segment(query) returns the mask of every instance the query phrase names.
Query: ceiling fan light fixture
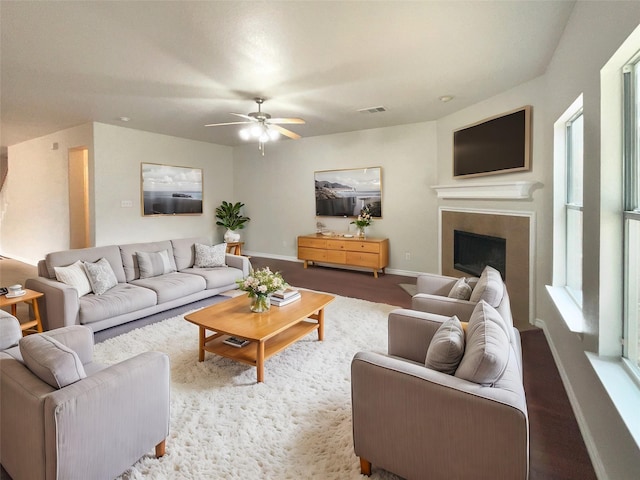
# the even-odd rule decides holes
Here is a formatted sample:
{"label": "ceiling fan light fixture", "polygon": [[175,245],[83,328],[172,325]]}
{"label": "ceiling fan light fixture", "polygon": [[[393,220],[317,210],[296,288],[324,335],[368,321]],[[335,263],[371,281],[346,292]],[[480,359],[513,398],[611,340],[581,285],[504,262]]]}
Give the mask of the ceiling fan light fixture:
{"label": "ceiling fan light fixture", "polygon": [[280,134],[281,133],[274,129],[268,129],[267,131],[268,137],[269,135],[270,140],[274,141],[280,138]]}
{"label": "ceiling fan light fixture", "polygon": [[260,125],[257,124],[250,127],[250,134],[255,138],[259,138],[262,134],[263,133],[262,129]]}
{"label": "ceiling fan light fixture", "polygon": [[250,129],[248,128],[243,128],[239,130],[239,135],[241,139],[246,141],[250,140],[251,136]]}

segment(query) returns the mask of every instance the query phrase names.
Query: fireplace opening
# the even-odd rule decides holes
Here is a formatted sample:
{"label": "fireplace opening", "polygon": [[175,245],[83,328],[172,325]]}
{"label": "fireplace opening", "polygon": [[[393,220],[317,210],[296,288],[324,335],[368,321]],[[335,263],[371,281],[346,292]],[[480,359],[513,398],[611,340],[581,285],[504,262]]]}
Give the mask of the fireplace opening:
{"label": "fireplace opening", "polygon": [[502,238],[472,233],[458,230],[454,230],[454,269],[465,272],[479,277],[486,265],[491,266],[500,272],[503,280],[506,280],[506,239]]}

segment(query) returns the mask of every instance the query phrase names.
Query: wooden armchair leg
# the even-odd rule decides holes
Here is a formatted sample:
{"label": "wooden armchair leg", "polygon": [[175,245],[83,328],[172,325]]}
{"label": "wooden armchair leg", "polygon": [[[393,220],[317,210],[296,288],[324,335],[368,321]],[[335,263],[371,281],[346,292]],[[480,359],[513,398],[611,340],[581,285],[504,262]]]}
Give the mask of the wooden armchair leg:
{"label": "wooden armchair leg", "polygon": [[156,458],[159,458],[165,455],[166,439],[163,440],[163,441],[156,445],[155,450]]}
{"label": "wooden armchair leg", "polygon": [[368,476],[372,475],[371,474],[371,463],[362,457],[360,457],[361,474]]}

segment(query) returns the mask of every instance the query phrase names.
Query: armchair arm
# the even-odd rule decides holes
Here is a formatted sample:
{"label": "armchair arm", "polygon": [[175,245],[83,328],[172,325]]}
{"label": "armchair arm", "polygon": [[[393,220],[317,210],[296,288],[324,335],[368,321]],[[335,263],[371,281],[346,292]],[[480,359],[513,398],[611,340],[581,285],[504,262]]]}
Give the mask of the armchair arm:
{"label": "armchair arm", "polygon": [[458,279],[458,278],[433,274],[422,274],[417,277],[416,283],[417,293],[425,293],[435,295],[447,296]]}
{"label": "armchair arm", "polygon": [[44,403],[45,462],[48,478],[115,478],[155,446],[164,441],[169,432],[170,372],[168,355],[157,352],[146,352],[100,371],[82,380],[48,395]]}
{"label": "armchair arm", "polygon": [[42,277],[26,279],[25,286],[28,288],[43,293],[44,297],[37,299],[40,313],[43,324],[44,330],[51,330],[66,326],[79,324],[79,302],[78,291],[74,288],[61,282],[55,280]]}
{"label": "armchair arm", "polygon": [[75,352],[78,356],[83,365],[92,362],[93,358],[94,340],[94,336],[93,332],[89,327],[78,325],[71,325],[71,326],[60,328],[46,332],[46,335],[55,339]]}
{"label": "armchair arm", "polygon": [[364,460],[406,478],[495,478],[526,479],[528,474],[528,422],[523,392],[481,386],[413,363],[371,352],[358,352],[352,362],[352,404],[354,444],[355,454]]}
{"label": "armchair arm", "polygon": [[456,315],[461,322],[468,322],[477,303],[465,300],[461,300],[449,297],[419,293],[412,297],[412,309],[420,311],[428,312],[449,317]]}
{"label": "armchair arm", "polygon": [[225,262],[229,266],[240,269],[243,273],[243,277],[247,277],[251,269],[251,265],[248,257],[230,254],[226,254]]}
{"label": "armchair arm", "polygon": [[448,317],[413,310],[403,309],[397,309],[390,312],[388,319],[388,349],[389,355],[400,357],[424,364],[428,347],[433,336],[442,323],[448,319]]}

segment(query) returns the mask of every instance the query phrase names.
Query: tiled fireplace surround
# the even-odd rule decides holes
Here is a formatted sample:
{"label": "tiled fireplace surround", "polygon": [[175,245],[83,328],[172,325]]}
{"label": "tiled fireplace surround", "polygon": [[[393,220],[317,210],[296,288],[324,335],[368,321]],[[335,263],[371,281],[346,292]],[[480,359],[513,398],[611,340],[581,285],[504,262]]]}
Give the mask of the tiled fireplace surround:
{"label": "tiled fireplace surround", "polygon": [[441,264],[442,274],[457,277],[470,275],[454,268],[454,230],[460,230],[473,233],[498,237],[506,239],[506,283],[509,294],[515,326],[521,329],[531,328],[530,321],[531,282],[530,265],[532,254],[531,236],[533,214],[526,212],[508,212],[484,210],[467,210],[442,207],[440,211],[441,245]]}

